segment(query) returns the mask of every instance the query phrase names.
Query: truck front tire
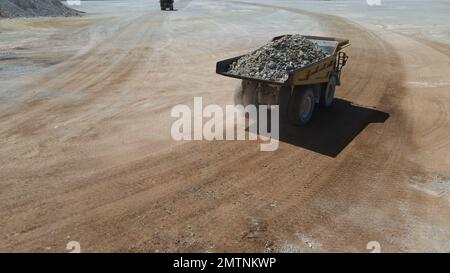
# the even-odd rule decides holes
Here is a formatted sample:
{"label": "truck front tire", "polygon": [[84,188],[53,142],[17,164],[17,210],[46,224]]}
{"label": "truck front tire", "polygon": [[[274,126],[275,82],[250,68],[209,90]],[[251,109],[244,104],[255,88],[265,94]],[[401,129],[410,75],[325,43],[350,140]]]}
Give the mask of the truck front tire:
{"label": "truck front tire", "polygon": [[292,96],[289,109],[289,118],[290,122],[296,125],[304,125],[310,121],[312,117],[314,111],[315,105],[315,99],[313,89],[310,87],[304,89],[300,88],[295,90]]}

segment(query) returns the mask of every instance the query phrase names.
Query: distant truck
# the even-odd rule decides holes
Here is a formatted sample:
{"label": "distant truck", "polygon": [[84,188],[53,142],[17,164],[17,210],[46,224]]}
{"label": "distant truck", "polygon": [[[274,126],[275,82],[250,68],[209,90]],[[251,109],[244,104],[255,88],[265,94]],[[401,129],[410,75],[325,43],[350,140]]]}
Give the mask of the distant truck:
{"label": "distant truck", "polygon": [[162,10],[169,10],[173,11],[174,9],[174,0],[160,0],[161,11]]}
{"label": "distant truck", "polygon": [[[279,105],[281,117],[286,117],[292,123],[298,125],[303,125],[309,122],[313,114],[314,110],[316,104],[323,107],[330,107],[333,102],[336,86],[340,85],[341,71],[348,59],[347,54],[340,51],[349,45],[349,40],[330,37],[306,36],[302,36],[314,42],[330,56],[295,70],[289,72],[288,79],[284,82],[280,82],[257,79],[228,73],[231,64],[243,56],[240,56],[220,61],[216,64],[216,73],[229,77],[237,78],[242,80],[242,102],[244,106],[251,105]],[[273,38],[274,41],[281,38],[285,35]]]}

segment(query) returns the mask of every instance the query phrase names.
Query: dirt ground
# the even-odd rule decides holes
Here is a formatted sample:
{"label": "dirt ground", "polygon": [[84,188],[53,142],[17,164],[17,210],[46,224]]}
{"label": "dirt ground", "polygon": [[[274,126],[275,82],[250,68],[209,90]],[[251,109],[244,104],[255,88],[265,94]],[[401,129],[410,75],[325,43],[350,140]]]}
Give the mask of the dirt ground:
{"label": "dirt ground", "polygon": [[[449,83],[450,46],[354,22],[338,17],[307,12],[300,9],[235,2],[227,2],[241,12],[226,14],[219,9],[222,4],[213,2],[207,7],[186,1],[180,3],[178,13],[147,11],[131,16],[90,16],[68,19],[0,20],[0,37],[9,37],[8,43],[1,41],[0,72],[0,252],[67,252],[66,245],[69,241],[79,241],[83,252],[329,252],[368,252],[366,246],[369,241],[379,241],[382,252],[450,252],[450,100]],[[351,58],[343,73],[342,86],[337,89],[337,102],[331,109],[318,111],[312,122],[304,127],[282,127],[280,148],[274,152],[260,152],[258,141],[207,141],[175,142],[170,138],[171,107],[180,103],[191,104],[194,96],[203,96],[204,103],[231,104],[238,81],[214,74],[216,61],[247,52],[279,33],[292,33],[295,29],[348,38],[352,45],[346,51]],[[242,14],[251,14],[253,19],[242,22]],[[282,19],[292,22],[285,31]]]}

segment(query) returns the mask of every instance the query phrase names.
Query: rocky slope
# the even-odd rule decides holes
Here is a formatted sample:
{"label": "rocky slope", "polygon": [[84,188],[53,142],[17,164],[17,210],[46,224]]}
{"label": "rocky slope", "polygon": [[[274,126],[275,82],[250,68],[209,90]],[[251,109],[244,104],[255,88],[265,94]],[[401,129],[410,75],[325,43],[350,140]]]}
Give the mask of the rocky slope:
{"label": "rocky slope", "polygon": [[71,16],[77,16],[82,13],[68,7],[62,3],[58,0],[0,0],[0,17],[5,17],[9,18],[18,17],[51,17],[62,16],[66,17]]}

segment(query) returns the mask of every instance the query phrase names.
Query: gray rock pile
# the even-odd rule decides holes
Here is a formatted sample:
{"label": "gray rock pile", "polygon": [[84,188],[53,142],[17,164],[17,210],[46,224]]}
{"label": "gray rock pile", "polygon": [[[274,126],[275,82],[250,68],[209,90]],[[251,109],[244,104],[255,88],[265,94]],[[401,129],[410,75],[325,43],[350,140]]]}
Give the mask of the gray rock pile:
{"label": "gray rock pile", "polygon": [[73,16],[78,16],[82,13],[66,6],[59,0],[0,0],[0,17],[6,17],[10,18],[17,17],[51,17],[62,16],[66,17]]}
{"label": "gray rock pile", "polygon": [[235,75],[280,82],[285,82],[288,78],[289,71],[295,70],[325,58],[327,54],[313,42],[297,34],[295,35],[287,35],[277,40],[272,41],[251,53],[240,58],[230,65],[229,73]]}

